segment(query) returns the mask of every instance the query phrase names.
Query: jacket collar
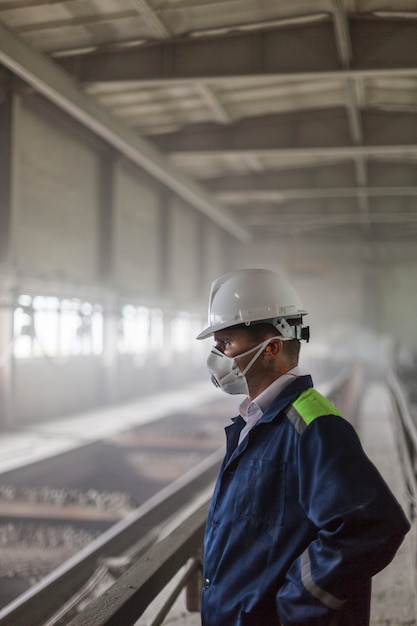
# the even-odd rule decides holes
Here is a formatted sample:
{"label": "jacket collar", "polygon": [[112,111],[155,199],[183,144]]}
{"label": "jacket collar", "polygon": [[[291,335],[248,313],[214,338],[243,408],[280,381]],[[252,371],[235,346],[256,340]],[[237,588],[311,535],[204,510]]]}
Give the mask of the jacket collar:
{"label": "jacket collar", "polygon": [[278,413],[279,413],[284,409],[297,397],[305,390],[313,387],[313,382],[310,375],[305,375],[296,378],[290,383],[274,398],[265,411],[258,423],[263,423],[272,421]]}
{"label": "jacket collar", "polygon": [[[306,375],[296,378],[281,391],[270,404],[257,424],[265,423],[273,421],[280,412],[285,408],[306,389],[313,387],[312,379],[310,375]],[[240,432],[246,423],[240,415],[232,419],[233,424],[226,427],[227,447],[225,462],[226,466],[244,451],[248,445],[249,437],[246,437],[238,447],[237,444]]]}

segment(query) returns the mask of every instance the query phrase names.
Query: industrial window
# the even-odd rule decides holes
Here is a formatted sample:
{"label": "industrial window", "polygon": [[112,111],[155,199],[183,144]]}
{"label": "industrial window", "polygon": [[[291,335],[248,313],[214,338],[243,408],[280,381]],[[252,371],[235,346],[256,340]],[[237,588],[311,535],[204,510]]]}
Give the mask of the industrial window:
{"label": "industrial window", "polygon": [[[60,298],[52,296],[38,296],[20,295],[14,314],[14,329],[13,352],[16,358],[64,358],[77,355],[101,355],[103,351],[103,328],[104,324],[102,307],[76,298]],[[165,366],[169,363],[173,354],[190,355],[192,359],[201,359],[201,342],[196,342],[195,337],[201,329],[201,319],[185,311],[181,311],[167,315],[161,309],[128,304],[122,309],[119,327],[118,349],[121,354],[130,354],[135,356],[138,364],[143,365],[151,352],[155,363]]]}
{"label": "industrial window", "polygon": [[164,322],[162,310],[128,304],[123,307],[121,316],[118,348],[121,353],[126,354],[140,355],[144,356],[151,351],[154,352],[161,350],[163,346],[164,336]]}
{"label": "industrial window", "polygon": [[66,357],[74,355],[101,355],[103,348],[103,317],[102,308],[98,305],[93,305],[75,298],[61,300],[57,297],[20,295],[14,314],[14,356],[20,358],[43,357],[47,358]]}
{"label": "industrial window", "polygon": [[200,316],[184,311],[179,311],[172,317],[170,330],[171,332],[171,343],[172,351],[178,354],[182,354],[187,360],[199,365],[203,362],[205,353],[207,349],[207,344],[196,340],[196,337],[201,330],[202,326],[202,321]]}
{"label": "industrial window", "polygon": [[126,354],[131,354],[142,355],[146,353],[149,347],[150,339],[150,310],[146,307],[130,305],[125,305],[122,310],[122,315],[120,323],[119,352]]}
{"label": "industrial window", "polygon": [[192,346],[194,341],[193,332],[193,319],[192,315],[184,311],[178,311],[171,321],[171,343],[173,351],[183,353],[188,353],[192,350]]}

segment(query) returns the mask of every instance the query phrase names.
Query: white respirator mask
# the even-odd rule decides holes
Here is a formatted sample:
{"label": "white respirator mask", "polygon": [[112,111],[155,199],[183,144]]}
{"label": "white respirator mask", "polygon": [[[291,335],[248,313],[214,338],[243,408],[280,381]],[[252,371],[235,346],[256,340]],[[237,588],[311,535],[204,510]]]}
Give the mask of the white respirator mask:
{"label": "white respirator mask", "polygon": [[[272,339],[284,340],[282,336],[277,336],[269,338],[252,348],[234,357],[228,357],[215,347],[212,348],[208,356],[206,364],[210,374],[212,383],[226,393],[235,395],[240,394],[248,395],[249,391],[245,375]],[[242,371],[235,360],[255,352],[254,356]]]}

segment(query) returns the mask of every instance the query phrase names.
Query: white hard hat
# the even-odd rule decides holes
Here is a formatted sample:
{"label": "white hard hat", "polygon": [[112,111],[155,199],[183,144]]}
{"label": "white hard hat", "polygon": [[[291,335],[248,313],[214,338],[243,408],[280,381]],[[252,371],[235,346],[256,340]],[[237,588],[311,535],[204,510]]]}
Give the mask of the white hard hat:
{"label": "white hard hat", "polygon": [[[300,327],[302,322],[301,317],[307,314],[302,305],[300,299],[295,290],[287,281],[278,274],[270,270],[262,269],[245,269],[223,275],[212,283],[208,311],[208,326],[198,335],[196,339],[204,339],[216,332],[237,325],[265,321],[274,325],[281,333],[284,338],[304,338],[308,340],[308,330]],[[297,326],[290,326],[285,320],[294,319],[299,320]]]}

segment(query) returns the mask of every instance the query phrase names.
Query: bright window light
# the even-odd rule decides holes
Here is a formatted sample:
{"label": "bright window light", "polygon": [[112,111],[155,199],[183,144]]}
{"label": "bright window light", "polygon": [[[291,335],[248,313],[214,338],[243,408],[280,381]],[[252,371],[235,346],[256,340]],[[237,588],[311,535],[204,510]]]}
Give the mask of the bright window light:
{"label": "bright window light", "polygon": [[18,302],[19,306],[14,310],[14,331],[13,333],[15,338],[14,345],[14,355],[19,358],[30,358],[32,355],[32,346],[34,330],[33,320],[32,299],[30,296],[23,295],[19,297]]}
{"label": "bright window light", "polygon": [[191,343],[193,339],[192,330],[192,316],[188,313],[180,310],[173,318],[171,322],[171,341],[172,349],[176,352],[180,352],[182,353],[189,352],[191,348]]}
{"label": "bright window light", "polygon": [[91,331],[92,349],[92,353],[97,356],[103,354],[103,335],[104,331],[103,316],[103,310],[101,306],[98,305],[94,307],[92,314],[92,326]]}
{"label": "bright window light", "polygon": [[141,354],[145,354],[149,348],[150,342],[150,310],[145,307],[138,307],[137,311],[136,324],[136,353]]}
{"label": "bright window light", "polygon": [[164,327],[163,314],[160,309],[154,309],[151,311],[150,322],[150,348],[154,351],[158,351],[163,349],[164,345]]}
{"label": "bright window light", "polygon": [[66,299],[61,302],[60,331],[60,351],[61,355],[66,356],[76,354],[78,350],[77,338],[77,334],[80,323],[78,311],[79,311],[80,301],[75,299],[70,300]]}
{"label": "bright window light", "polygon": [[132,305],[127,305],[122,308],[121,331],[121,336],[119,344],[119,348],[121,352],[129,354],[145,354],[149,348],[150,342],[150,310],[146,307],[136,307]]}
{"label": "bright window light", "polygon": [[18,305],[14,314],[14,336],[16,337],[14,347],[14,355],[19,358],[40,357],[52,357],[78,355],[100,355],[103,350],[103,317],[102,308],[76,298],[59,300],[58,298],[49,296],[35,296],[32,300],[30,296],[21,295],[18,300]]}
{"label": "bright window light", "polygon": [[34,319],[35,333],[36,337],[33,343],[33,356],[47,356],[54,357],[58,355],[58,340],[59,318],[59,302],[58,298],[52,297],[37,296],[33,299]]}

